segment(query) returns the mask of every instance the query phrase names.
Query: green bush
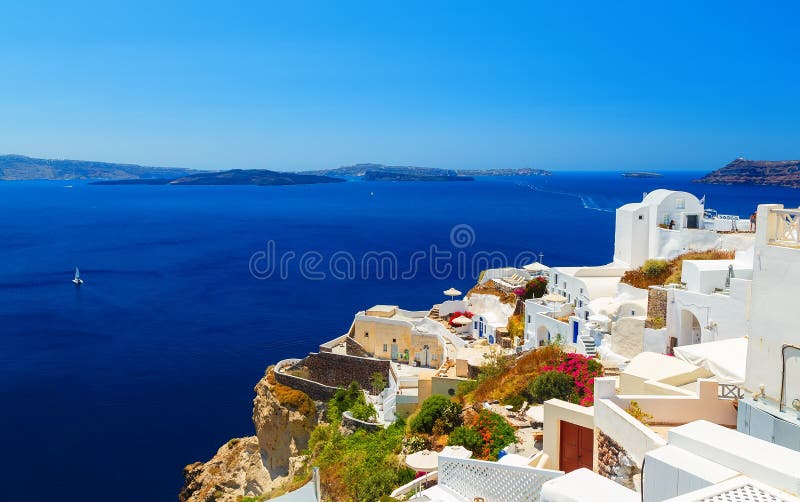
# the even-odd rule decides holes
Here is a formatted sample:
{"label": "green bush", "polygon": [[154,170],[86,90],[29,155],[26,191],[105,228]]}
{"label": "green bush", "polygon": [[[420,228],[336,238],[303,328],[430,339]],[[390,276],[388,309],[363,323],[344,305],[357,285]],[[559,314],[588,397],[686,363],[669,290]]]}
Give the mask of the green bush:
{"label": "green bush", "polygon": [[538,403],[542,403],[547,400],[554,398],[569,401],[575,390],[575,383],[573,377],[564,373],[557,371],[548,371],[540,374],[535,379],[529,386],[528,390],[533,401]]}
{"label": "green bush", "polygon": [[515,409],[519,408],[525,402],[525,398],[520,395],[511,395],[501,400],[502,404],[511,406]]}
{"label": "green bush", "polygon": [[374,372],[370,377],[370,384],[372,388],[374,394],[378,394],[387,386],[387,382],[382,373],[378,372]]}
{"label": "green bush", "polygon": [[409,426],[412,432],[422,432],[431,433],[438,419],[442,433],[447,433],[456,427],[461,424],[461,406],[451,401],[447,397],[439,395],[434,395],[425,400],[416,414],[411,418]]}
{"label": "green bush", "polygon": [[377,411],[371,403],[367,403],[363,400],[358,401],[351,406],[350,410],[353,417],[358,420],[369,422],[374,422],[377,418]]}
{"label": "green bush", "polygon": [[455,446],[459,445],[473,452],[476,456],[480,455],[483,448],[483,441],[479,432],[475,428],[464,426],[459,426],[453,430],[448,439],[448,445]]}
{"label": "green bush", "polygon": [[367,420],[358,417],[361,416],[370,416],[371,412],[377,417],[377,413],[371,405],[367,403],[362,391],[356,382],[352,382],[347,388],[339,388],[334,395],[328,402],[327,416],[329,421],[340,420],[342,413],[349,410],[353,412],[353,417],[362,420]]}
{"label": "green bush", "polygon": [[341,498],[358,502],[372,502],[391,493],[393,489],[413,480],[414,472],[401,464],[397,455],[400,451],[404,434],[404,428],[395,423],[385,429],[372,432],[359,429],[348,435],[344,435],[336,425],[324,424],[319,426],[313,431],[309,442],[310,464],[319,466],[324,490],[346,496]]}
{"label": "green bush", "polygon": [[650,278],[658,277],[667,272],[669,268],[669,264],[666,260],[656,259],[649,259],[644,262],[641,268],[642,273],[647,277],[652,277]]}

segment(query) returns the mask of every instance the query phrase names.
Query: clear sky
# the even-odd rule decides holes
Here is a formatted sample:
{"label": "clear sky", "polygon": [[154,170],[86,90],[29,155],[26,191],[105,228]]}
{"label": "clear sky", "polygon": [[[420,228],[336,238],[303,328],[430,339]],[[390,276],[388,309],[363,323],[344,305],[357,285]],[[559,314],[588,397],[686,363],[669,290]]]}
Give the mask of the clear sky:
{"label": "clear sky", "polygon": [[800,159],[800,8],[796,2],[524,2],[292,2],[104,2],[6,2],[0,9],[0,152],[54,158],[72,158],[213,169],[233,168],[312,169],[367,162],[452,168],[535,167],[550,169],[714,169],[739,156],[757,159]]}

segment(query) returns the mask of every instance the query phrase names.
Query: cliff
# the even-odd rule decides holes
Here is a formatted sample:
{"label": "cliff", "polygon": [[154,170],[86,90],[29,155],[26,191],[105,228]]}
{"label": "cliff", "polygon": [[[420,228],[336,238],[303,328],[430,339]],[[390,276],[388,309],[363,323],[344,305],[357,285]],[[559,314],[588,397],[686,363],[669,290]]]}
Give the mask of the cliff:
{"label": "cliff", "polygon": [[62,159],[44,159],[34,158],[18,155],[1,155],[0,160],[0,180],[68,180],[126,178],[131,179],[177,177],[195,173],[193,170],[176,168],[152,167],[128,164]]}
{"label": "cliff", "polygon": [[278,495],[285,486],[295,481],[295,476],[303,476],[305,469],[306,457],[300,453],[307,448],[310,436],[324,412],[324,406],[314,402],[315,407],[309,410],[295,405],[296,394],[281,394],[286,390],[273,380],[270,369],[255,387],[256,395],[253,402],[253,424],[257,435],[233,439],[221,447],[213,458],[205,463],[197,462],[186,466],[183,472],[185,483],[179,495],[180,502],[235,502],[243,496]]}
{"label": "cliff", "polygon": [[739,184],[762,185],[784,186],[796,188],[800,188],[800,160],[766,161],[752,160],[738,158],[725,166],[710,173],[695,181],[699,183],[722,184]]}

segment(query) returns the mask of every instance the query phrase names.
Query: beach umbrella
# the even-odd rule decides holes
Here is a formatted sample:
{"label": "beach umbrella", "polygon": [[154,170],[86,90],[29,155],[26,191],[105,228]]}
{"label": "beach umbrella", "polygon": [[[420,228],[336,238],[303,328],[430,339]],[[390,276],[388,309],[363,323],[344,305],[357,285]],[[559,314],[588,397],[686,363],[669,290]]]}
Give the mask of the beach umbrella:
{"label": "beach umbrella", "polygon": [[544,272],[549,270],[549,267],[546,266],[538,262],[534,262],[532,263],[524,266],[523,269],[531,273]]}
{"label": "beach umbrella", "polygon": [[463,459],[471,458],[472,452],[464,447],[460,445],[456,446],[447,446],[441,451],[440,455],[443,456],[458,458],[465,458]]}
{"label": "beach umbrella", "polygon": [[418,472],[430,472],[436,470],[438,466],[438,458],[439,454],[436,452],[428,450],[423,450],[406,456],[405,462],[408,467]]}
{"label": "beach umbrella", "polygon": [[553,312],[555,312],[555,303],[564,303],[568,300],[564,296],[554,293],[550,293],[542,297],[542,300],[548,303],[551,303],[552,305]]}
{"label": "beach umbrella", "polygon": [[462,292],[454,288],[451,288],[443,292],[445,296],[450,296],[451,300],[455,298],[454,297],[462,295]]}
{"label": "beach umbrella", "polygon": [[462,316],[457,317],[451,321],[454,324],[463,326],[469,324],[473,321],[471,319],[467,317],[462,315]]}

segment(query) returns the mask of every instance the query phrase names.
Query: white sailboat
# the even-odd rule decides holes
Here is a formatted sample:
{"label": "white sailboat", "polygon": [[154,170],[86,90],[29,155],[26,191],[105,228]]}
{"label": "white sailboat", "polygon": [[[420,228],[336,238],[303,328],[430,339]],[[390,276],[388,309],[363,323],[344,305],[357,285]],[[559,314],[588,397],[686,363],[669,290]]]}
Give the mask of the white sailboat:
{"label": "white sailboat", "polygon": [[81,285],[84,281],[80,278],[80,274],[77,266],[75,269],[75,275],[73,279],[72,280],[73,283],[77,285]]}

